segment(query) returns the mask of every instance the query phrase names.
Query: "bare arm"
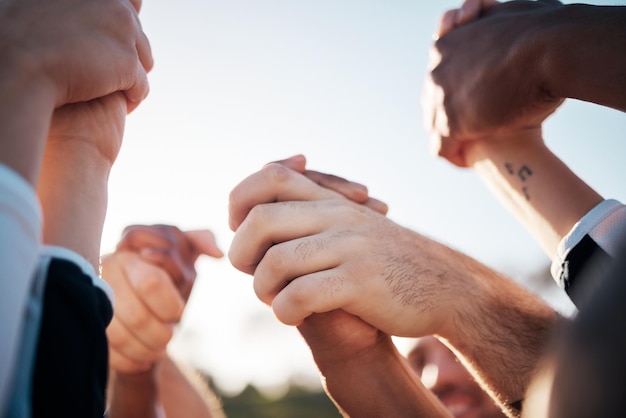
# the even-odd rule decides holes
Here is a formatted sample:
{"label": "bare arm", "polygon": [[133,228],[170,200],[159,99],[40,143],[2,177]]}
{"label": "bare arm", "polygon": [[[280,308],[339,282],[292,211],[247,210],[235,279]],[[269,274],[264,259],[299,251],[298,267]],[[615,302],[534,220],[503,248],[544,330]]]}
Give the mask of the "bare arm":
{"label": "bare arm", "polygon": [[380,214],[356,204],[284,167],[270,165],[246,179],[230,193],[231,224],[236,230],[229,254],[233,266],[253,275],[257,297],[272,307],[278,319],[287,324],[300,325],[311,315],[341,309],[359,318],[386,334],[413,337],[435,334],[446,340],[501,405],[511,410],[511,405],[522,399],[558,316],[549,306],[510,280],[469,257],[394,223]]}
{"label": "bare arm", "polygon": [[159,399],[168,417],[173,418],[177,417],[202,418],[225,418],[219,399],[197,372],[179,364],[168,356],[159,361],[158,368]]}
{"label": "bare arm", "polygon": [[554,256],[559,242],[585,214],[604,199],[581,179],[546,146],[541,138],[539,129],[518,131],[498,140],[472,142],[468,147],[468,161],[484,182],[538,242],[550,258]]}
{"label": "bare arm", "polygon": [[372,327],[358,318],[343,311],[338,310],[308,317],[298,328],[310,347],[317,365],[322,375],[325,389],[344,416],[363,417],[449,417],[448,413],[435,396],[418,380],[392,342],[390,337]]}
{"label": "bare arm", "polygon": [[424,90],[424,122],[432,134],[434,151],[458,166],[468,166],[465,155],[465,141],[498,137],[501,133],[520,128],[538,127],[566,98],[575,98],[626,111],[626,58],[621,51],[626,50],[626,6],[563,5],[552,1],[513,1],[496,4],[492,1],[466,0],[465,4],[474,4],[461,23],[449,24],[450,16],[459,16],[456,11],[447,12],[442,19],[443,34],[435,43],[431,51],[431,64]]}
{"label": "bare arm", "polygon": [[185,372],[167,355],[166,348],[173,334],[173,327],[180,319],[186,302],[196,277],[194,263],[201,253],[221,258],[222,254],[217,246],[213,234],[208,230],[182,232],[176,227],[164,225],[145,226],[137,225],[126,228],[116,252],[104,258],[102,263],[104,279],[110,284],[117,296],[114,318],[106,331],[109,341],[111,376],[108,399],[111,418],[130,417],[181,416],[195,418],[221,417],[221,409],[209,387],[197,377]]}
{"label": "bare arm", "polygon": [[38,194],[43,207],[44,219],[44,243],[63,247],[73,250],[87,259],[98,272],[99,266],[101,232],[106,214],[108,189],[108,176],[121,145],[127,108],[123,94],[117,93],[106,97],[85,103],[64,106],[55,112],[45,151],[41,177],[38,187]]}

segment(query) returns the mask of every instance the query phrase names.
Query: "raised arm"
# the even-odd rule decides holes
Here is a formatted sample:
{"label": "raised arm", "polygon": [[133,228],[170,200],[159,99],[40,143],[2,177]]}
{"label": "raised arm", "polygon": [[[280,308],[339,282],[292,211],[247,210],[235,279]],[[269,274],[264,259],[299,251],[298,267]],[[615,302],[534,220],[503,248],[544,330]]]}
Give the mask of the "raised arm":
{"label": "raised arm", "polygon": [[475,375],[506,409],[521,400],[557,318],[556,312],[514,283],[469,257],[396,224],[378,213],[349,201],[336,193],[323,188],[284,166],[271,164],[245,180],[231,192],[230,206],[231,224],[236,231],[229,254],[234,266],[254,276],[255,291],[261,300],[271,305],[278,319],[287,324],[299,325],[312,314],[341,309],[361,319],[386,334],[405,336],[439,335],[458,351]]}
{"label": "raised arm", "polygon": [[103,259],[103,277],[111,285],[116,296],[116,309],[114,317],[107,330],[110,351],[109,412],[110,418],[133,417],[154,417],[164,415],[169,417],[214,418],[223,416],[215,396],[199,378],[188,373],[168,356],[166,348],[173,334],[174,326],[180,319],[196,277],[195,262],[201,253],[216,257],[223,256],[209,230],[181,232],[177,227],[162,225],[145,226],[136,225],[127,228],[116,252]]}
{"label": "raised arm", "polygon": [[538,242],[548,256],[552,259],[561,240],[585,214],[601,202],[603,198],[581,179],[545,145],[539,129],[530,129],[509,133],[507,137],[492,141],[474,141],[467,148],[467,159],[469,163],[492,191]]}
{"label": "raised arm", "polygon": [[626,57],[620,52],[626,49],[626,6],[596,6],[581,4],[563,5],[555,1],[517,1],[494,4],[484,1],[482,13],[474,14],[480,18],[458,26],[441,36],[432,47],[430,71],[425,84],[423,100],[425,123],[433,136],[433,148],[443,157],[460,166],[467,166],[464,155],[464,141],[494,137],[513,128],[537,126],[567,98],[574,98],[626,111],[626,79],[623,75],[626,67]]}
{"label": "raised arm", "polygon": [[310,315],[298,328],[310,347],[314,358],[322,376],[325,389],[343,415],[349,417],[425,417],[433,418],[450,416],[438,399],[420,382],[397,350],[390,337],[358,318],[342,310],[336,310],[330,312]]}

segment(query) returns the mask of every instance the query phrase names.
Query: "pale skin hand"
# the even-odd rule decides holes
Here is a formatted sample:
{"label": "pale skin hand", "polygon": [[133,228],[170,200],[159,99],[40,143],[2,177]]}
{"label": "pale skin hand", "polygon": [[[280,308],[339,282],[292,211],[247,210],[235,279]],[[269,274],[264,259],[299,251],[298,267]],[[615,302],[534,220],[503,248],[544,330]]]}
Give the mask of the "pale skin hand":
{"label": "pale skin hand", "polygon": [[53,110],[68,103],[84,102],[103,97],[119,91],[125,92],[126,110],[131,111],[148,93],[147,71],[152,67],[152,58],[149,44],[141,29],[137,16],[141,1],[116,0],[103,2],[95,0],[67,0],[48,2],[7,0],[0,4],[0,94],[4,100],[0,100],[0,162],[13,169],[32,185],[36,186],[40,173],[44,150]]}
{"label": "pale skin hand", "polygon": [[27,61],[26,71],[34,77],[45,77],[56,92],[56,106],[95,99],[117,91],[124,91],[130,111],[144,99],[148,91],[147,72],[152,68],[153,62],[149,42],[142,30],[137,14],[141,6],[141,0],[116,0],[104,2],[93,0],[84,1],[66,0],[51,2],[41,2],[33,0],[7,0],[2,2],[0,12],[3,40],[1,44],[20,63]]}
{"label": "pale skin hand", "polygon": [[180,319],[196,277],[195,262],[200,255],[205,254],[215,258],[224,255],[216,244],[214,235],[207,230],[181,232],[177,227],[165,225],[142,226],[136,225],[126,228],[115,253],[102,260],[102,276],[111,286],[116,296],[115,316],[107,329],[109,344],[111,375],[109,391],[110,416],[115,418],[126,417],[154,417],[166,412],[168,416],[206,417],[221,416],[219,409],[211,406],[207,395],[208,389],[195,387],[166,354],[166,348],[173,334],[173,328]]}
{"label": "pale skin hand", "polygon": [[176,227],[162,226],[133,226],[126,229],[115,253],[104,258],[102,262],[102,276],[112,287],[116,296],[115,316],[107,329],[110,348],[110,364],[113,369],[127,373],[140,372],[148,369],[165,354],[166,347],[172,336],[174,326],[180,319],[196,277],[196,272],[193,266],[199,255],[204,254],[214,257],[221,257],[222,253],[217,246],[213,235],[209,230],[181,232]]}
{"label": "pale skin hand", "polygon": [[461,8],[449,11],[442,16],[438,30],[439,37],[432,48],[428,75],[425,81],[422,100],[425,127],[431,132],[431,149],[457,166],[466,167],[464,142],[498,136],[502,132],[539,126],[544,119],[554,112],[562,102],[562,98],[540,86],[546,86],[545,66],[541,64],[542,55],[529,49],[524,49],[524,42],[528,42],[535,26],[541,24],[540,17],[546,12],[562,6],[556,1],[530,1],[499,3],[489,0],[467,0]]}
{"label": "pale skin hand", "polygon": [[[230,201],[231,226],[236,230],[229,255],[235,267],[254,276],[254,288],[260,299],[271,305],[278,319],[287,324],[300,325],[309,315],[340,309],[358,317],[387,334],[406,336],[438,334],[461,352],[475,373],[494,394],[502,405],[521,399],[556,316],[553,310],[518,286],[472,259],[396,224],[377,213],[318,185],[296,172],[278,164],[271,164],[245,180],[232,191]],[[485,349],[484,342],[504,339],[507,343],[490,344]],[[508,335],[507,329],[518,329],[516,335]],[[518,370],[513,379],[509,370]]]}
{"label": "pale skin hand", "polygon": [[388,206],[383,202],[377,199],[370,197],[367,187],[365,185],[334,175],[306,169],[306,159],[304,155],[299,154],[286,159],[273,162],[285,166],[305,176],[322,187],[332,190],[342,195],[352,201],[368,207],[384,215],[388,212]]}

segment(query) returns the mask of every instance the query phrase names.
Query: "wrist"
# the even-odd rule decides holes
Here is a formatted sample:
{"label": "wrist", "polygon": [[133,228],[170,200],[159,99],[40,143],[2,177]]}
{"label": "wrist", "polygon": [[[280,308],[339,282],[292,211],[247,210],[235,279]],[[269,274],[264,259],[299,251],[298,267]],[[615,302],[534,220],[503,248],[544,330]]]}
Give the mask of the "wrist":
{"label": "wrist", "polygon": [[487,161],[498,164],[512,158],[519,160],[521,155],[533,155],[546,149],[542,136],[542,130],[540,125],[526,128],[520,128],[500,133],[489,138],[469,142],[466,146],[465,153],[466,160],[469,166],[475,169]]}

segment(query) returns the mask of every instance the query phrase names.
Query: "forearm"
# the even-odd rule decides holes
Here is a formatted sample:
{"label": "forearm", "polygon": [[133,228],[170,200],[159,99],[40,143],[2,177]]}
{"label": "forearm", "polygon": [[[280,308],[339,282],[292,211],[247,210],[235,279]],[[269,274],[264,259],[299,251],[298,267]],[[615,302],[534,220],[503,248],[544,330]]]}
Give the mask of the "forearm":
{"label": "forearm", "polygon": [[460,302],[449,326],[441,330],[439,334],[448,344],[481,384],[510,416],[517,416],[514,405],[523,400],[528,387],[551,339],[555,328],[561,319],[556,312],[536,296],[530,293],[517,284],[474,260],[468,258],[458,261],[460,268],[458,273],[473,279],[482,290],[473,294],[473,299],[466,302]]}
{"label": "forearm", "polygon": [[520,138],[475,142],[468,146],[468,160],[483,181],[536,240],[550,258],[554,256],[559,242],[583,216],[604,199],[581,179],[547,148],[541,139]]}
{"label": "forearm", "polygon": [[152,368],[151,370],[139,373],[118,373],[112,370],[109,377],[108,404],[108,418],[158,418],[163,417],[158,401],[158,393],[156,373],[156,368]]}
{"label": "forearm", "polygon": [[158,396],[167,417],[206,418],[225,418],[220,403],[217,397],[210,389],[207,382],[202,381],[200,375],[195,375],[190,371],[183,371],[171,358],[166,356],[158,365]]}
{"label": "forearm", "polygon": [[325,388],[344,416],[357,417],[449,417],[448,412],[433,394],[419,382],[402,357],[392,346],[391,340],[384,349],[378,349],[368,354],[367,358],[359,358],[339,364],[326,364],[319,360],[317,364],[325,380]]}
{"label": "forearm", "polygon": [[44,216],[44,227],[43,236],[45,244],[59,246],[72,250],[81,255],[94,266],[95,271],[99,271],[99,263],[101,235],[106,213],[108,177],[112,164],[94,151],[90,145],[77,141],[67,141],[60,144],[56,143],[46,148],[41,178],[37,189],[42,205]]}
{"label": "forearm", "polygon": [[626,6],[599,6],[574,4],[560,7],[546,13],[544,17],[538,21],[538,29],[530,42],[540,46],[541,50],[545,85],[540,87],[547,89],[554,98],[574,98],[603,105],[623,111],[626,111],[626,69],[626,29]]}
{"label": "forearm", "polygon": [[329,335],[327,323],[323,318],[330,314],[315,314],[305,320],[298,328],[310,347],[317,365],[322,375],[325,389],[344,416],[365,417],[449,417],[447,411],[428,389],[423,386],[394,345],[390,337],[378,332],[375,343],[368,344],[363,348],[355,350],[345,348],[353,345],[352,340],[359,340],[358,335],[344,336],[339,342],[335,336]]}

